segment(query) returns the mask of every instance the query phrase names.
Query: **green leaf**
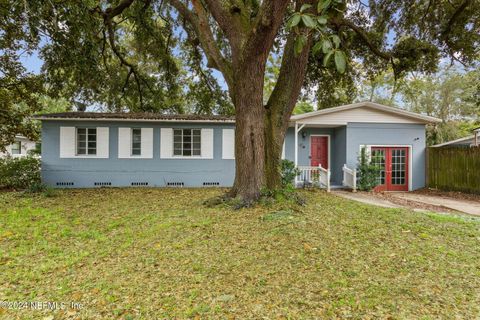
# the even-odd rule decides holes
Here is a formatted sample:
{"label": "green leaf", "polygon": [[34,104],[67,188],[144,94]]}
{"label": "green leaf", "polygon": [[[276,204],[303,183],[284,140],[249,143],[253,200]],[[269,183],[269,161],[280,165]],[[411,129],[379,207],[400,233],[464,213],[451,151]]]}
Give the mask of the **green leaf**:
{"label": "green leaf", "polygon": [[317,18],[318,23],[324,25],[326,24],[328,20],[326,16],[321,16]]}
{"label": "green leaf", "polygon": [[309,15],[302,15],[302,21],[305,26],[309,28],[315,28],[316,24],[313,18]]}
{"label": "green leaf", "polygon": [[335,44],[335,48],[337,48],[338,50],[341,41],[338,35],[332,35],[331,37],[334,44]]}
{"label": "green leaf", "polygon": [[332,50],[332,44],[330,40],[326,39],[324,39],[322,43],[322,52],[325,54]]}
{"label": "green leaf", "polygon": [[319,42],[315,43],[315,44],[312,49],[313,54],[317,54],[322,48],[323,42]]}
{"label": "green leaf", "polygon": [[298,35],[295,41],[295,47],[294,45],[295,52],[297,55],[301,53],[303,49],[307,39],[306,38],[304,35]]}
{"label": "green leaf", "polygon": [[331,0],[322,0],[318,2],[317,11],[319,13],[325,10],[330,6],[331,2]]}
{"label": "green leaf", "polygon": [[346,57],[343,51],[338,50],[336,51],[335,52],[335,58],[334,58],[337,71],[341,74],[342,74],[345,72],[346,66]]}
{"label": "green leaf", "polygon": [[333,50],[329,52],[324,56],[323,63],[324,67],[326,67],[328,64],[334,51]]}
{"label": "green leaf", "polygon": [[300,10],[300,12],[304,12],[306,10],[310,9],[312,6],[313,5],[307,4],[303,4]]}
{"label": "green leaf", "polygon": [[298,25],[301,19],[301,15],[297,13],[295,13],[289,20],[287,23],[288,27],[291,28],[292,28]]}

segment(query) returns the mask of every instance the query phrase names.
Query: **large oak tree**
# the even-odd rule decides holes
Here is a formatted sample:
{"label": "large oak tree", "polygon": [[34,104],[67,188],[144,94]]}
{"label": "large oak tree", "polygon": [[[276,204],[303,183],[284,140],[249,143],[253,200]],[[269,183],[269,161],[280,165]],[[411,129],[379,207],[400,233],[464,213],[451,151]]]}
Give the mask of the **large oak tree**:
{"label": "large oak tree", "polygon": [[[355,61],[369,66],[372,70],[385,68],[390,64],[397,77],[410,70],[433,71],[441,57],[449,57],[467,65],[478,57],[480,4],[473,0],[371,0],[367,2],[338,0],[171,0],[63,1],[56,0],[42,1],[26,0],[22,2],[7,1],[1,13],[9,20],[19,19],[14,15],[21,13],[21,22],[38,44],[41,37],[48,39],[41,52],[45,62],[44,70],[48,83],[59,89],[67,78],[71,84],[69,94],[86,94],[101,100],[110,89],[123,94],[114,96],[116,103],[125,104],[131,110],[148,110],[148,104],[155,102],[155,94],[168,94],[168,85],[175,89],[175,68],[174,57],[180,52],[191,52],[187,57],[202,71],[202,65],[219,71],[223,77],[236,114],[236,174],[231,196],[238,196],[248,203],[258,198],[262,187],[273,189],[280,187],[279,165],[282,145],[292,111],[301,92],[308,65],[318,66],[316,85],[322,87],[328,84],[325,69],[333,65],[341,73],[350,71],[345,61]],[[272,54],[282,59],[276,83],[268,99],[264,99],[264,80],[267,61]],[[117,79],[114,86],[108,87],[109,82],[105,75]],[[182,37],[179,30],[184,30],[186,35]]]}

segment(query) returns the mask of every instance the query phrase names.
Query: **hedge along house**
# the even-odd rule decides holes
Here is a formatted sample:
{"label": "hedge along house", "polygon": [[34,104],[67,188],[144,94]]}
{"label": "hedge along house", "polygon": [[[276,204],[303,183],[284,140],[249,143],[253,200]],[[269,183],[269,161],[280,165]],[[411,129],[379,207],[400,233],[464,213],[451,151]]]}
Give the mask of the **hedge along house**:
{"label": "hedge along house", "polygon": [[[39,115],[35,118],[42,120],[42,179],[45,184],[57,187],[148,186],[200,187],[205,186],[229,186],[233,184],[235,171],[234,144],[235,119],[230,117],[186,115],[168,115],[137,113],[93,113],[71,112]],[[378,190],[395,191],[406,191],[425,187],[425,124],[441,121],[435,118],[369,102],[364,102],[293,116],[284,143],[282,157],[295,162],[302,172],[296,180],[297,185],[316,182],[327,188],[342,185],[355,188],[355,170],[361,148],[366,148],[373,162],[382,168]]]}

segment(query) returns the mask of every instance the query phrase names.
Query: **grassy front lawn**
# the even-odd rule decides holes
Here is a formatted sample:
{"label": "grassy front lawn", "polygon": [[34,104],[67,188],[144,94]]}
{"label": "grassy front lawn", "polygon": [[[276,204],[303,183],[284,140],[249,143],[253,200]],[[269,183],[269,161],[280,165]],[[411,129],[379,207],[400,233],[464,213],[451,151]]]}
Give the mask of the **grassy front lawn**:
{"label": "grassy front lawn", "polygon": [[395,209],[384,209],[363,205],[320,192],[304,192],[308,202],[305,207],[280,208],[278,204],[235,211],[225,207],[205,208],[202,201],[220,193],[218,189],[100,189],[59,191],[55,197],[26,197],[16,193],[0,193],[0,301],[33,301],[80,302],[81,310],[13,310],[0,307],[0,318],[39,319],[88,319],[225,318],[355,318],[433,319],[442,318],[477,318],[480,314],[480,219],[419,213]]}

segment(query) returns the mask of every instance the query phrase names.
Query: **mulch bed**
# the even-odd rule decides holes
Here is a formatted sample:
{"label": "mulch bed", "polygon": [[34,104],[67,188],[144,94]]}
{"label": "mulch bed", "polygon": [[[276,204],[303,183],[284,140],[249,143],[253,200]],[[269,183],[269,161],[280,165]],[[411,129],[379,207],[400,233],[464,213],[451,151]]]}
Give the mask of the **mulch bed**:
{"label": "mulch bed", "polygon": [[440,197],[453,198],[459,200],[461,200],[480,201],[480,195],[478,194],[470,194],[461,192],[449,191],[443,191],[435,189],[426,188],[418,190],[414,191],[414,193],[431,196],[436,196]]}
{"label": "mulch bed", "polygon": [[451,213],[455,213],[458,211],[442,206],[438,206],[427,204],[420,202],[414,201],[396,197],[394,193],[388,192],[381,192],[377,193],[374,193],[374,196],[391,202],[398,205],[407,207],[407,208],[424,210],[440,212]]}

